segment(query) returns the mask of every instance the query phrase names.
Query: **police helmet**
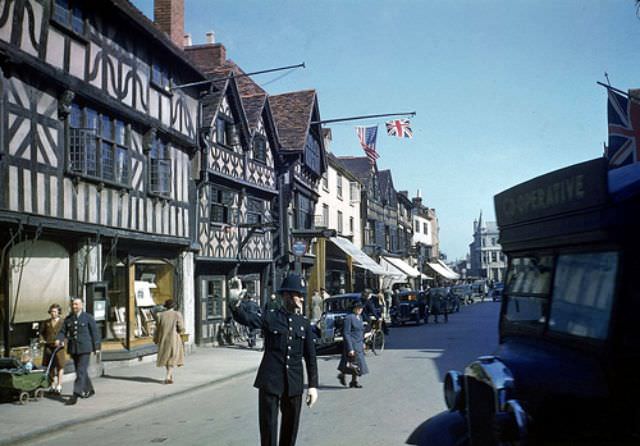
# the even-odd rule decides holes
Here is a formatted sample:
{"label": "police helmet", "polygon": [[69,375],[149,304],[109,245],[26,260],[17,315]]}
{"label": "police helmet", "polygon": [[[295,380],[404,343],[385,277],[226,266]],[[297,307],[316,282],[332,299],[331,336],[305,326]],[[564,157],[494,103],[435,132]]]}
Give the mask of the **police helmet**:
{"label": "police helmet", "polygon": [[285,278],[282,283],[278,291],[281,295],[284,292],[288,292],[297,293],[303,296],[306,296],[306,284],[304,278],[297,274],[293,273],[289,273]]}

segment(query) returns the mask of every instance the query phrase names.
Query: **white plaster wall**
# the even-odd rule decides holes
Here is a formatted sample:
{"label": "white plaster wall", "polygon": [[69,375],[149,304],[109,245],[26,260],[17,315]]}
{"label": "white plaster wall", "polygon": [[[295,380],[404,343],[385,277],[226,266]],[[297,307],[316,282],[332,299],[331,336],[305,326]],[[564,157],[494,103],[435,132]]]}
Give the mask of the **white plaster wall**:
{"label": "white plaster wall", "polygon": [[189,351],[194,343],[195,337],[195,289],[194,266],[194,253],[190,252],[184,252],[181,254],[182,260],[183,306],[184,314],[185,330],[189,335]]}
{"label": "white plaster wall", "polygon": [[[412,240],[412,244],[415,245],[419,243],[429,246],[433,244],[433,239],[432,235],[434,229],[432,223],[428,219],[421,217],[417,215],[413,215],[413,219],[412,221],[414,230]],[[427,224],[429,229],[429,233],[427,234],[424,233],[424,226],[425,222]],[[416,226],[416,222],[418,222],[419,228],[419,232],[415,231]]]}
{"label": "white plaster wall", "polygon": [[[356,201],[352,203],[350,200],[350,180],[342,175],[342,199],[338,198],[337,189],[337,176],[338,172],[333,166],[328,165],[328,190],[324,188],[323,181],[319,182],[318,190],[320,195],[315,212],[317,222],[319,222],[323,213],[323,205],[327,204],[329,208],[329,228],[338,230],[338,210],[342,211],[343,215],[343,231],[341,235],[346,236],[353,236],[353,244],[359,248],[362,248],[362,233],[360,209],[360,198],[361,184],[357,183]],[[349,224],[350,217],[354,218],[354,229],[353,233],[350,231]]]}

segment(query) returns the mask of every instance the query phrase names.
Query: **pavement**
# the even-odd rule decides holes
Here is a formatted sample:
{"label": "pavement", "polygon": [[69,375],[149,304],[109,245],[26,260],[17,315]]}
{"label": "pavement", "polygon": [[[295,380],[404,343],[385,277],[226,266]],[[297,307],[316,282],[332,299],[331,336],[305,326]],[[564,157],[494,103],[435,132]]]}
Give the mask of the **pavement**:
{"label": "pavement", "polygon": [[97,419],[102,419],[116,414],[120,414],[164,400],[174,396],[201,392],[209,387],[243,376],[255,373],[262,355],[261,351],[237,347],[205,347],[196,349],[185,358],[185,366],[176,370],[174,384],[168,385],[163,384],[164,368],[155,367],[155,361],[117,366],[110,362],[103,376],[92,379],[97,395],[87,399],[80,399],[75,406],[65,406],[64,401],[72,395],[73,382],[67,381],[63,383],[63,391],[61,396],[49,395],[38,401],[31,400],[25,405],[20,405],[15,402],[0,402],[0,445],[13,445],[45,437],[49,434]]}

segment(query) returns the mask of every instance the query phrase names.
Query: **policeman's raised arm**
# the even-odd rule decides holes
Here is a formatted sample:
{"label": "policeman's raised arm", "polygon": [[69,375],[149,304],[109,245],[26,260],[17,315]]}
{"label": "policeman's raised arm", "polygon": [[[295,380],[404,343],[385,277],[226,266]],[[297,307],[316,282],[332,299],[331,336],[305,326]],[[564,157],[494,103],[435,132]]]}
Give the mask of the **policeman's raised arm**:
{"label": "policeman's raised arm", "polygon": [[250,328],[257,329],[262,328],[263,320],[260,314],[252,312],[246,311],[244,307],[240,305],[240,301],[236,302],[230,302],[229,308],[231,309],[232,316],[237,322]]}

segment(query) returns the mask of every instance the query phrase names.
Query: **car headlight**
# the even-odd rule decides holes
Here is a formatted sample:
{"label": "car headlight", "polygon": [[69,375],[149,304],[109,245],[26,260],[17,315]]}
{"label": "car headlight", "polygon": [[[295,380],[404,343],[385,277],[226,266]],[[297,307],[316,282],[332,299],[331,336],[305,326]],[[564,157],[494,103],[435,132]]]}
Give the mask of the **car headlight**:
{"label": "car headlight", "polygon": [[411,312],[412,313],[418,313],[419,309],[420,308],[416,307],[412,309]]}
{"label": "car headlight", "polygon": [[444,384],[444,396],[446,405],[450,411],[458,410],[462,410],[464,406],[464,402],[462,382],[462,375],[456,371],[450,371],[445,375]]}

